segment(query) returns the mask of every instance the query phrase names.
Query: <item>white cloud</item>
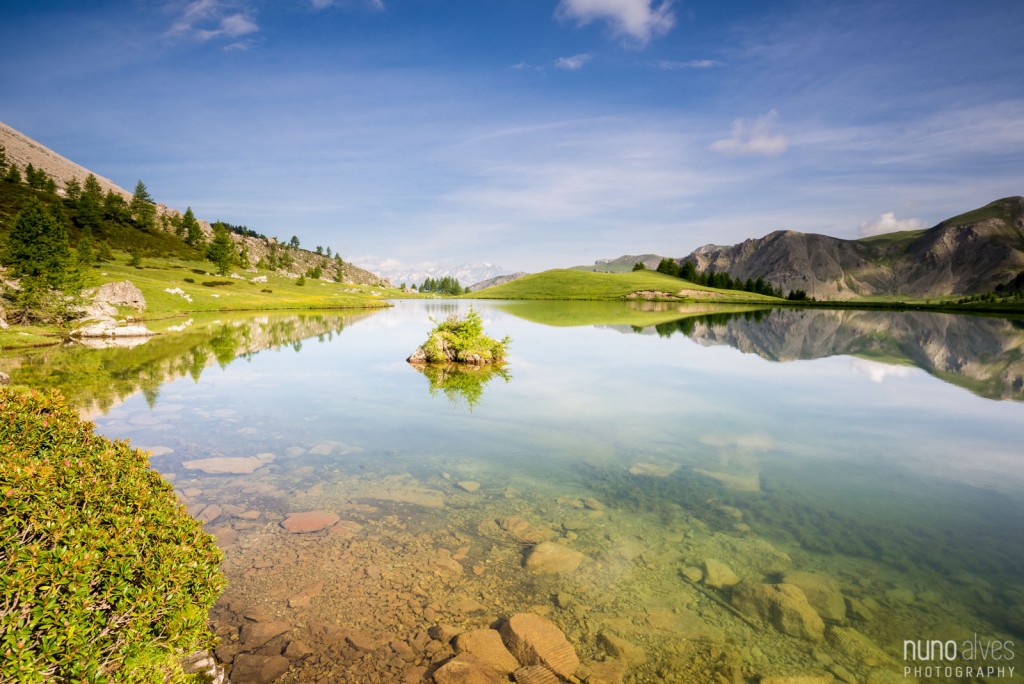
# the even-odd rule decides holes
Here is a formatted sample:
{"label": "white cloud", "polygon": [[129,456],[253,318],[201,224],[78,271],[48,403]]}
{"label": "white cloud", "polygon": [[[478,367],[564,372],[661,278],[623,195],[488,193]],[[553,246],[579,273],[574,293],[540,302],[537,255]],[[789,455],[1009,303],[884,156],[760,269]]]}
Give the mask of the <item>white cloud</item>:
{"label": "white cloud", "polygon": [[887,212],[882,214],[879,218],[859,224],[859,234],[863,237],[871,236],[900,231],[920,230],[926,227],[924,223],[920,220],[915,218],[903,219],[896,219],[894,212]]}
{"label": "white cloud", "polygon": [[523,71],[534,71],[542,73],[545,71],[545,67],[541,66],[533,65],[526,62],[520,62],[509,67],[514,70]]}
{"label": "white cloud", "polygon": [[686,61],[660,60],[654,63],[657,68],[670,71],[677,70],[695,70],[706,69],[721,66],[721,62],[709,59],[696,59]]}
{"label": "white cloud", "polygon": [[554,60],[554,66],[559,69],[571,71],[578,71],[586,64],[593,59],[593,55],[588,53],[583,53],[566,57],[560,57]]}
{"label": "white cloud", "polygon": [[613,33],[641,47],[645,45],[653,38],[667,33],[675,24],[675,15],[671,12],[672,0],[663,0],[656,5],[653,0],[561,0],[556,11],[557,17],[574,20],[582,26],[599,20],[607,22]]}
{"label": "white cloud", "polygon": [[911,376],[915,369],[905,366],[885,364],[864,359],[855,358],[850,361],[850,368],[855,372],[866,376],[872,381],[876,383],[881,383],[888,378],[906,378]]}
{"label": "white cloud", "polygon": [[367,6],[373,10],[382,11],[386,9],[383,0],[363,0],[360,2],[355,2],[352,0],[310,0],[310,4],[314,10],[321,10],[336,6],[349,6],[355,4],[361,4]]}
{"label": "white cloud", "polygon": [[773,109],[767,113],[755,119],[753,123],[748,123],[745,119],[739,118],[734,120],[730,137],[716,141],[711,145],[711,149],[729,156],[750,155],[778,156],[787,150],[789,145],[789,138],[783,134],[774,134],[772,130],[779,116],[777,110]]}
{"label": "white cloud", "polygon": [[[218,38],[232,39],[258,32],[259,27],[252,17],[252,10],[244,3],[227,0],[194,0],[183,7],[180,17],[172,26],[167,35],[174,37],[184,37],[204,42]],[[249,46],[243,42],[235,42],[230,49],[244,49]]]}

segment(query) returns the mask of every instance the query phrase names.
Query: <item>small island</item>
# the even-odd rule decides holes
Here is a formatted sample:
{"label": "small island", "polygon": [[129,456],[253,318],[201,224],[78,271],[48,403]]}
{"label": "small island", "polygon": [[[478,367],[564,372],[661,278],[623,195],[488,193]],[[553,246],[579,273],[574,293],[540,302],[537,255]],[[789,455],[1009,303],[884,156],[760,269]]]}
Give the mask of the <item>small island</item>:
{"label": "small island", "polygon": [[471,307],[463,319],[454,314],[440,322],[434,321],[436,325],[425,342],[406,361],[414,365],[437,364],[463,364],[469,366],[479,366],[503,363],[510,340],[507,336],[499,342],[483,333],[483,321],[479,313]]}

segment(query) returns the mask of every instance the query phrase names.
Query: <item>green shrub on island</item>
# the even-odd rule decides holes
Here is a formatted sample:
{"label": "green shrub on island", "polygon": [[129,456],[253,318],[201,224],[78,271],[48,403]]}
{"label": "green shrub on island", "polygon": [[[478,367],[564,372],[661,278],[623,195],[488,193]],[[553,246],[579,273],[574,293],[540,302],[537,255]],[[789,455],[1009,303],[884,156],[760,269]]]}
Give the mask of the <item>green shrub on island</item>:
{"label": "green shrub on island", "polygon": [[407,360],[411,363],[460,363],[478,365],[503,362],[507,351],[507,347],[511,340],[506,336],[501,342],[483,334],[483,321],[479,313],[471,307],[463,319],[453,314],[441,322],[431,319],[436,324],[426,342]]}
{"label": "green shrub on island", "polygon": [[180,657],[213,644],[206,623],[208,611],[225,584],[218,566],[223,557],[214,540],[176,499],[171,486],[149,467],[147,455],[122,441],[113,442],[93,433],[94,424],[81,420],[57,392],[40,393],[0,387],[0,515],[0,681],[38,682],[57,681],[165,682],[180,679]]}

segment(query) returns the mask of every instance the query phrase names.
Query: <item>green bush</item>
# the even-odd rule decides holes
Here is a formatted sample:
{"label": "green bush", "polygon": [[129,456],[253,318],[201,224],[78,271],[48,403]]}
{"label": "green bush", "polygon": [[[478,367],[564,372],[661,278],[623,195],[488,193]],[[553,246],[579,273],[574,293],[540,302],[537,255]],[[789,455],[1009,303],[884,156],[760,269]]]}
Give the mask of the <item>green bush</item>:
{"label": "green bush", "polygon": [[55,390],[44,394],[0,387],[0,562],[0,681],[36,682],[45,681],[163,681],[174,674],[179,656],[211,645],[213,639],[206,625],[207,612],[225,584],[218,567],[223,556],[214,541],[176,500],[171,486],[149,467],[147,455],[122,441],[113,442],[93,433],[94,424],[82,421]]}
{"label": "green bush", "polygon": [[483,334],[483,321],[479,313],[471,307],[464,318],[453,315],[441,322],[437,322],[428,339],[422,346],[428,363],[441,363],[450,362],[499,363],[503,361],[511,339],[506,336],[501,342]]}
{"label": "green bush", "polygon": [[209,287],[216,287],[229,286],[233,285],[233,281],[223,280],[215,280],[211,281],[205,281],[201,283],[202,286]]}

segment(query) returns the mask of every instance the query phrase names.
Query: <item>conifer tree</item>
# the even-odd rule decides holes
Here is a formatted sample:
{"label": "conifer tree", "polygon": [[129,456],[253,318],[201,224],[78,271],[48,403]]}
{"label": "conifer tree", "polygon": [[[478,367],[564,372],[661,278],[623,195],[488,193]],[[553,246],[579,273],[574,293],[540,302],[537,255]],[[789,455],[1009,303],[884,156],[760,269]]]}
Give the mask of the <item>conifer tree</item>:
{"label": "conifer tree", "polygon": [[135,224],[139,229],[147,231],[151,230],[155,227],[156,211],[155,203],[143,181],[140,179],[137,183],[134,193],[129,206],[131,217]]}
{"label": "conifer tree", "polygon": [[217,266],[219,275],[226,275],[235,257],[234,247],[227,229],[219,223],[214,225],[214,237],[206,253],[207,258]]}

